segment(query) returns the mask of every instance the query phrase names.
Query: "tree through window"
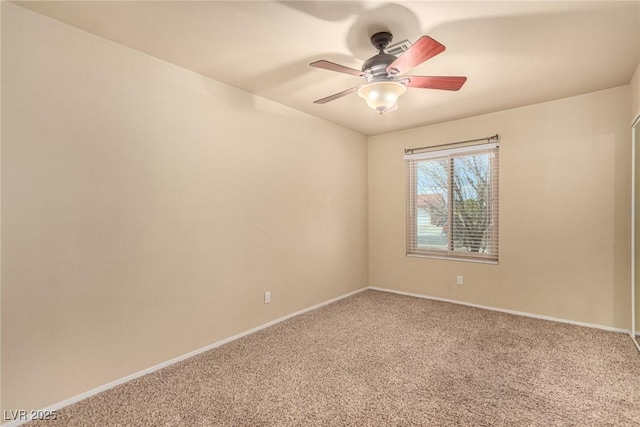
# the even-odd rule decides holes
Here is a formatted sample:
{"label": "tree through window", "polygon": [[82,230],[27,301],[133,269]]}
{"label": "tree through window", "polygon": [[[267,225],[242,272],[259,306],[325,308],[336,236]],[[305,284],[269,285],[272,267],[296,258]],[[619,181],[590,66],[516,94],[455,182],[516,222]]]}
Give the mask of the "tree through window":
{"label": "tree through window", "polygon": [[496,144],[486,144],[479,146],[475,146],[407,155],[409,170],[409,206],[407,218],[407,254],[450,258],[455,259],[472,259],[494,261],[498,261],[498,150]]}

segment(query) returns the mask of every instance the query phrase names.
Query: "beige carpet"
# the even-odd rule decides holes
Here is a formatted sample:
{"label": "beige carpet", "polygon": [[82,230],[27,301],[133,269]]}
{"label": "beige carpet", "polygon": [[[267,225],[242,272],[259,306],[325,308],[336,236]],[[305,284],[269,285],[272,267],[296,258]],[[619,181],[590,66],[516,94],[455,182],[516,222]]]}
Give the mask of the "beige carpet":
{"label": "beige carpet", "polygon": [[116,425],[181,426],[311,426],[315,425],[390,426],[420,425],[431,426],[640,426],[640,355],[629,337],[621,334],[499,313],[452,304],[373,291],[366,291],[264,330],[110,390],[59,411],[57,422],[32,422],[36,426]]}

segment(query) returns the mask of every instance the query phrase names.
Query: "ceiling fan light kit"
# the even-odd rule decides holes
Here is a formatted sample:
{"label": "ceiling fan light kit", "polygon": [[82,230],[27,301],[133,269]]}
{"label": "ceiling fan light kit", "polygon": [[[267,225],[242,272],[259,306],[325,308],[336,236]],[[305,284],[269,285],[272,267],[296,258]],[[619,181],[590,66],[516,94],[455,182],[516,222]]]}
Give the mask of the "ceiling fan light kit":
{"label": "ceiling fan light kit", "polygon": [[419,76],[404,76],[404,73],[445,50],[445,46],[428,36],[423,36],[398,57],[385,52],[386,48],[392,40],[392,35],[387,32],[379,32],[371,36],[371,43],[380,52],[365,61],[361,71],[324,60],[317,61],[309,64],[313,67],[349,74],[364,78],[368,83],[354,87],[315,101],[314,103],[323,104],[345,96],[355,91],[366,101],[369,107],[382,114],[396,110],[399,97],[403,95],[408,87],[448,90],[458,91],[466,81],[466,77],[441,76],[437,77]]}
{"label": "ceiling fan light kit", "polygon": [[394,81],[376,81],[360,87],[357,92],[359,96],[365,99],[369,107],[381,113],[381,114],[392,108],[396,105],[398,98],[406,92],[406,86],[400,82]]}

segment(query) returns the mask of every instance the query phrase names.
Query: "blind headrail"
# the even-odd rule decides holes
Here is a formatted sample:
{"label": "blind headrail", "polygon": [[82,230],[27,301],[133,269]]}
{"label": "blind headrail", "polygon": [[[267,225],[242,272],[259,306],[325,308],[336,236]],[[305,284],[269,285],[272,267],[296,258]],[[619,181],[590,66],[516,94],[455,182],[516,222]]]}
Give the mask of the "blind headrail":
{"label": "blind headrail", "polygon": [[497,144],[499,141],[499,135],[495,133],[495,135],[487,137],[463,141],[448,143],[441,144],[432,146],[413,148],[405,148],[404,150],[405,154],[413,154],[417,152],[427,151],[435,149],[441,149],[441,147],[446,147],[456,145],[465,144],[483,141],[486,143],[496,142]]}

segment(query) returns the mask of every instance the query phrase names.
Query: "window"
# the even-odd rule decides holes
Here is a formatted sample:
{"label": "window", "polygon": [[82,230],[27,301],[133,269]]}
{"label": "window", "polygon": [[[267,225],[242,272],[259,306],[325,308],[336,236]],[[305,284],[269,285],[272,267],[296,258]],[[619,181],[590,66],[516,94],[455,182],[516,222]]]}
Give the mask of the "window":
{"label": "window", "polygon": [[497,144],[483,144],[473,146],[406,155],[408,170],[407,251],[407,255],[490,262],[498,262],[498,151]]}

